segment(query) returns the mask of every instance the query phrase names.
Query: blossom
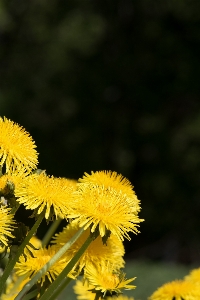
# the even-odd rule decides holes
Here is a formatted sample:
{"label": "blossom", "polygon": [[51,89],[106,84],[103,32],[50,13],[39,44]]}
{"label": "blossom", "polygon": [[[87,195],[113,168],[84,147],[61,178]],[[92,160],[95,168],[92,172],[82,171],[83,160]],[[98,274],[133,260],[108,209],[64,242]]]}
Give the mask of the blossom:
{"label": "blossom", "polygon": [[33,169],[35,169],[38,162],[38,154],[35,149],[36,147],[35,143],[29,133],[25,131],[25,129],[12,121],[4,117],[4,119],[0,117],[0,166],[6,165],[6,172],[11,168],[18,169],[24,166],[29,172]]}
{"label": "blossom", "polygon": [[12,281],[8,283],[5,294],[2,294],[1,296],[1,300],[14,300],[19,293],[27,282],[31,279],[30,278],[18,277],[17,277],[15,273],[13,280]]}
{"label": "blossom", "polygon": [[[81,257],[79,261],[79,268],[80,272],[88,263],[96,263],[101,261],[109,262],[114,266],[119,269],[123,267],[124,263],[123,256],[125,252],[124,247],[122,241],[112,234],[107,240],[107,244],[103,244],[101,237],[99,236],[92,242],[86,250]],[[60,234],[56,234],[51,243],[55,244],[56,247],[62,247],[66,242],[72,238],[79,229],[78,222],[75,220],[66,226]],[[66,251],[64,255],[70,260],[73,258],[76,253],[81,247],[90,234],[89,228],[83,232],[83,233],[73,245]]]}
{"label": "blossom", "polygon": [[[73,287],[75,294],[77,294],[77,299],[80,300],[93,300],[95,299],[94,286],[80,280],[76,280],[76,284]],[[134,300],[134,298],[130,297],[132,298],[119,294],[121,295],[111,297],[107,297],[104,299],[109,300]]]}
{"label": "blossom", "polygon": [[130,279],[126,279],[125,277],[125,273],[123,273],[119,271],[114,269],[111,264],[105,262],[105,263],[101,262],[101,264],[88,264],[84,271],[84,275],[86,280],[88,280],[89,284],[94,286],[95,290],[100,291],[104,294],[108,293],[112,294],[113,292],[117,293],[121,293],[122,288],[123,289],[134,289],[136,286],[128,284],[133,281],[136,277]]}
{"label": "blossom", "polygon": [[[21,255],[18,262],[16,263],[15,267],[15,271],[18,276],[26,275],[30,277],[35,275],[56,253],[56,249],[53,245],[52,247],[36,250],[32,250],[31,253],[26,252],[26,255]],[[48,278],[51,283],[58,275],[59,275],[66,265],[67,264],[66,260],[61,258],[60,260],[59,260],[53,265],[50,268],[41,278],[41,279],[43,285],[46,276]]]}
{"label": "blossom", "polygon": [[84,283],[80,280],[76,280],[76,284],[73,287],[75,294],[77,294],[77,299],[80,300],[94,300],[95,298],[95,293],[94,293],[90,290],[94,289],[94,286],[90,285],[86,282]]}
{"label": "blossom", "polygon": [[184,279],[188,281],[190,281],[196,284],[200,285],[200,268],[196,268],[198,269],[194,269],[188,274],[190,275],[185,276],[185,277]]}
{"label": "blossom", "polygon": [[140,210],[140,202],[137,197],[130,182],[125,178],[115,172],[107,171],[94,172],[90,175],[86,173],[84,177],[78,180],[77,186],[77,190],[74,194],[74,196],[71,201],[71,205],[73,209],[73,213],[71,213],[69,217],[78,219],[79,225],[85,229],[91,226],[91,232],[94,232],[98,227],[101,237],[105,236],[108,230],[122,240],[125,238],[130,239],[128,232],[138,233],[137,224],[143,220],[139,219],[138,214]]}
{"label": "blossom", "polygon": [[8,246],[8,237],[14,238],[14,237],[11,232],[12,231],[14,230],[14,226],[15,222],[13,218],[14,218],[14,215],[10,213],[11,209],[5,206],[1,206],[0,209],[0,242],[5,245]]}
{"label": "blossom", "polygon": [[72,194],[76,187],[76,181],[64,178],[57,178],[52,176],[48,176],[43,172],[43,173],[30,175],[23,179],[20,185],[17,186],[15,190],[15,195],[18,199],[17,200],[20,204],[24,204],[27,209],[38,210],[37,213],[40,214],[45,208],[45,218],[48,219],[50,215],[52,207],[57,219],[58,215],[61,219],[66,218],[69,212],[70,202],[70,198]]}
{"label": "blossom", "polygon": [[2,191],[4,193],[9,193],[9,188],[8,190],[7,184],[10,183],[14,185],[13,188],[14,188],[21,183],[21,182],[27,175],[26,169],[22,168],[18,169],[16,169],[14,170],[10,169],[7,173],[1,176],[0,177],[0,191]]}
{"label": "blossom", "polygon": [[189,281],[180,280],[176,280],[165,284],[156,290],[148,299],[151,300],[173,300],[171,299],[178,300],[183,300],[181,299],[188,300],[199,300],[200,298],[200,290],[199,286],[198,286],[193,283]]}

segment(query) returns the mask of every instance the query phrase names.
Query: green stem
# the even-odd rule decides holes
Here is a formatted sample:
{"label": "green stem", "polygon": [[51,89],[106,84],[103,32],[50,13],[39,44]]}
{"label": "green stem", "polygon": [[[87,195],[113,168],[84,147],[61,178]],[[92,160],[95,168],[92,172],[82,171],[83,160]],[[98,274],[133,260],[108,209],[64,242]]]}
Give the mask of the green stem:
{"label": "green stem", "polygon": [[97,300],[101,299],[100,293],[97,292],[95,296],[95,299],[93,300]]}
{"label": "green stem", "polygon": [[41,300],[49,300],[51,296],[51,300],[55,299],[54,290],[55,292],[64,279],[69,273],[85,251],[89,246],[94,239],[89,236],[82,246],[68,264],[65,268],[59,275],[56,279],[49,287],[45,293],[44,293],[40,299]]}
{"label": "green stem", "polygon": [[23,300],[27,300],[31,299],[36,296],[37,296],[38,292],[37,288],[36,290],[33,291],[26,295],[23,299]]}
{"label": "green stem", "polygon": [[63,247],[59,249],[57,253],[50,259],[48,263],[46,263],[40,271],[34,276],[32,278],[23,288],[22,290],[15,299],[15,300],[19,300],[23,298],[23,297],[31,288],[49,269],[68,249],[72,246],[81,235],[84,231],[84,228],[81,228]]}
{"label": "green stem", "polygon": [[21,254],[22,254],[25,247],[28,243],[31,238],[35,233],[41,222],[44,217],[44,212],[42,212],[39,216],[37,220],[31,229],[28,233],[21,245],[19,246],[18,250],[15,255],[15,256],[11,258],[6,266],[6,267],[0,281],[0,295],[3,293],[4,287],[7,279],[11,273],[15,265]]}
{"label": "green stem", "polygon": [[54,291],[53,295],[51,296],[50,296],[49,300],[52,300],[56,298],[57,299],[56,297],[62,292],[71,281],[72,279],[68,277],[65,277],[63,281],[61,283]]}
{"label": "green stem", "polygon": [[20,206],[20,203],[16,202],[16,205],[13,207],[12,208],[10,212],[10,213],[14,215]]}
{"label": "green stem", "polygon": [[59,218],[53,222],[45,235],[42,241],[42,247],[45,247],[49,242],[51,238],[60,224],[62,220],[63,219]]}

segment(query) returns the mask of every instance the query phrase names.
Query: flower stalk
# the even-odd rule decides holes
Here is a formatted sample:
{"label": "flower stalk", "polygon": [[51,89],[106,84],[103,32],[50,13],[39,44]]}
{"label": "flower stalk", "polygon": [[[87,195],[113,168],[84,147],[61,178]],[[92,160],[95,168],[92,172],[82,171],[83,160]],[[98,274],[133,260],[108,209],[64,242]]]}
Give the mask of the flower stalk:
{"label": "flower stalk", "polygon": [[[50,268],[73,244],[73,242],[74,244],[79,237],[80,237],[84,230],[82,227],[72,238],[71,240],[66,243],[63,247],[59,249],[57,253],[50,259],[48,263],[44,265],[42,269],[34,276],[33,277],[24,287],[15,299],[15,300],[19,300],[23,298],[23,297],[32,287]],[[53,284],[52,282],[51,286]]]}
{"label": "flower stalk", "polygon": [[45,235],[42,241],[42,247],[44,247],[48,244],[56,230],[60,224],[62,220],[63,219],[59,218],[53,222]]}
{"label": "flower stalk", "polygon": [[35,223],[27,235],[22,243],[19,247],[17,252],[16,252],[15,256],[11,258],[6,266],[6,267],[0,281],[0,295],[2,294],[4,289],[5,285],[7,279],[11,273],[15,265],[21,254],[22,254],[25,247],[28,243],[32,236],[34,235],[38,228],[44,217],[44,210],[38,217],[37,221]]}
{"label": "flower stalk", "polygon": [[[60,286],[61,284],[64,289],[65,285],[64,284],[62,285],[62,283],[65,278],[69,273],[85,251],[89,246],[94,239],[92,238],[94,237],[89,236],[85,242],[65,268],[59,275],[56,279],[49,287],[45,293],[44,293],[40,299],[41,300],[49,300],[49,299],[53,300],[56,298],[57,294],[56,290],[59,288],[59,284]],[[18,299],[16,298],[16,300],[20,300]],[[62,291],[60,290],[59,290],[60,292]]]}
{"label": "flower stalk", "polygon": [[49,298],[49,300],[57,299],[57,296],[61,295],[60,294],[67,286],[72,280],[72,278],[66,277],[65,277],[59,286],[55,289],[53,294],[52,297]]}

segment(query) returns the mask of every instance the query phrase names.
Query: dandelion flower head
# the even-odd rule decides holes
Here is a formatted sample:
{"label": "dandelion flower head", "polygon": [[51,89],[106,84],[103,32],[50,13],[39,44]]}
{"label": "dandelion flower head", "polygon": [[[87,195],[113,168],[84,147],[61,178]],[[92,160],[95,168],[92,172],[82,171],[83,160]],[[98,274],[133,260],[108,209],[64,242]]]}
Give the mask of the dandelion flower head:
{"label": "dandelion flower head", "polygon": [[[5,206],[1,206],[0,204],[0,243],[4,245],[8,246],[8,239],[9,237],[14,238],[14,237],[11,232],[14,230],[14,226],[15,222],[14,219],[14,215],[10,213],[11,209]],[[0,203],[1,205],[1,201]]]}
{"label": "dandelion flower head", "polygon": [[162,286],[155,291],[148,299],[149,300],[173,300],[171,299],[178,300],[196,300],[200,299],[200,288],[192,282],[188,281],[178,280],[176,280],[169,283],[167,283]]}
{"label": "dandelion flower head", "polygon": [[[54,246],[53,246],[46,249],[32,250],[31,253],[26,252],[26,257],[22,254],[19,259],[15,266],[15,271],[18,276],[21,276],[26,274],[30,277],[36,274],[56,253],[56,250]],[[61,259],[51,266],[49,270],[41,277],[42,285],[45,280],[45,277],[47,277],[51,283],[58,275],[59,275],[66,265],[67,264],[66,260],[61,258]]]}
{"label": "dandelion flower head", "polygon": [[62,218],[60,219],[66,218],[69,212],[70,202],[70,198],[72,194],[75,189],[76,185],[72,183],[72,180],[68,179],[52,177],[47,176],[44,172],[39,174],[35,174],[28,176],[22,181],[20,185],[16,187],[15,191],[15,195],[18,199],[17,200],[20,204],[24,204],[27,209],[31,209],[33,210],[38,209],[37,213],[40,214],[45,208],[45,218],[48,219],[52,208],[56,216]]}
{"label": "dandelion flower head", "polygon": [[[124,267],[124,261],[123,256],[125,253],[124,247],[122,241],[112,234],[107,240],[107,244],[103,244],[101,237],[99,236],[93,241],[81,257],[79,261],[79,268],[80,272],[88,263],[94,262],[93,263],[102,261],[106,261],[112,263],[112,265],[119,269]],[[70,240],[79,229],[78,222],[75,220],[66,226],[60,234],[56,234],[52,241],[53,245],[54,243],[56,247],[61,247],[69,240]],[[90,234],[89,228],[83,232],[83,233],[75,243],[65,252],[64,256],[68,257],[70,261],[83,244]]]}
{"label": "dandelion flower head", "polygon": [[8,284],[6,288],[6,293],[1,295],[1,300],[14,300],[19,293],[27,282],[31,279],[29,278],[22,279],[22,276],[21,278],[16,276],[14,276],[14,280],[13,280],[10,282]]}
{"label": "dandelion flower head", "polygon": [[14,184],[14,187],[18,186],[21,182],[27,175],[27,173],[25,169],[23,168],[19,169],[17,169],[12,171],[11,169],[5,174],[1,176],[0,177],[0,191],[6,191],[7,184],[10,183]]}
{"label": "dandelion flower head", "polygon": [[73,287],[75,294],[77,294],[77,299],[80,300],[94,300],[95,298],[95,293],[94,293],[90,290],[94,289],[94,286],[90,285],[86,282],[84,283],[80,280],[76,280],[76,284]]}
{"label": "dandelion flower head", "polygon": [[196,284],[200,285],[200,268],[196,268],[198,269],[194,269],[188,274],[190,275],[185,276],[185,277],[184,279],[188,281],[190,281]]}
{"label": "dandelion flower head", "polygon": [[100,264],[88,264],[84,272],[85,279],[88,280],[89,284],[94,286],[95,290],[99,290],[100,291],[105,295],[107,292],[111,294],[114,292],[117,293],[121,293],[122,288],[123,289],[133,289],[137,287],[133,285],[128,284],[133,281],[136,277],[130,279],[126,279],[124,273],[117,271],[113,269],[111,264],[105,262]]}
{"label": "dandelion flower head", "polygon": [[83,178],[78,180],[77,189],[71,202],[72,207],[74,211],[70,216],[78,219],[79,225],[85,229],[91,226],[91,232],[94,232],[98,227],[101,237],[105,236],[107,231],[108,230],[122,240],[125,238],[130,239],[128,232],[138,233],[139,232],[137,228],[139,223],[144,220],[139,219],[138,214],[140,210],[140,202],[134,192],[131,184],[128,180],[115,172],[107,171],[94,172],[90,175],[86,174]]}
{"label": "dandelion flower head", "polygon": [[25,129],[12,121],[8,119],[0,117],[0,166],[6,165],[6,172],[13,167],[18,169],[24,166],[29,172],[33,169],[35,169],[38,162],[38,154],[35,149],[36,147],[35,143],[29,133],[25,131]]}

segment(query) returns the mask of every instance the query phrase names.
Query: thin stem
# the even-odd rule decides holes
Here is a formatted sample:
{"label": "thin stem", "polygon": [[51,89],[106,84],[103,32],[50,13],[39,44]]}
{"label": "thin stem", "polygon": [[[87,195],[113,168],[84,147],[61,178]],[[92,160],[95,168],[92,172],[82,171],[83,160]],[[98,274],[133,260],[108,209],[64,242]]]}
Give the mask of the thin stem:
{"label": "thin stem", "polygon": [[94,239],[89,236],[82,246],[64,269],[59,275],[56,279],[49,287],[45,293],[44,293],[40,299],[41,300],[49,300],[50,296],[51,298],[51,300],[55,299],[54,290],[56,291],[57,287],[61,284],[64,279],[69,273],[85,251],[89,246],[93,240]]}
{"label": "thin stem", "polygon": [[23,299],[23,300],[27,300],[31,299],[36,296],[37,296],[38,292],[38,291],[36,288],[35,290],[26,295]]}
{"label": "thin stem", "polygon": [[67,285],[71,282],[72,278],[66,277],[65,277],[63,281],[61,283],[54,291],[53,295],[51,296],[50,296],[49,300],[53,300],[54,299],[65,289]]}
{"label": "thin stem", "polygon": [[0,295],[3,293],[4,287],[7,279],[11,273],[15,265],[21,254],[22,254],[25,247],[28,243],[31,238],[35,233],[41,222],[44,217],[44,212],[42,212],[39,216],[37,220],[31,229],[28,233],[21,245],[19,247],[14,257],[11,258],[6,266],[6,267],[0,281]]}
{"label": "thin stem", "polygon": [[97,300],[101,299],[101,297],[99,293],[97,292],[95,296],[95,299],[93,300]]}
{"label": "thin stem", "polygon": [[72,246],[81,235],[84,231],[84,228],[81,228],[63,247],[59,249],[57,253],[50,259],[48,263],[46,263],[40,271],[34,276],[32,278],[23,288],[22,290],[15,299],[15,300],[19,300],[23,298],[23,297],[31,288],[49,269],[68,249]]}
{"label": "thin stem", "polygon": [[10,212],[10,213],[14,215],[20,206],[20,203],[16,202],[16,205],[13,207],[12,208]]}
{"label": "thin stem", "polygon": [[59,218],[53,222],[45,235],[42,241],[42,247],[45,247],[49,242],[51,238],[60,224],[62,220],[63,219]]}

